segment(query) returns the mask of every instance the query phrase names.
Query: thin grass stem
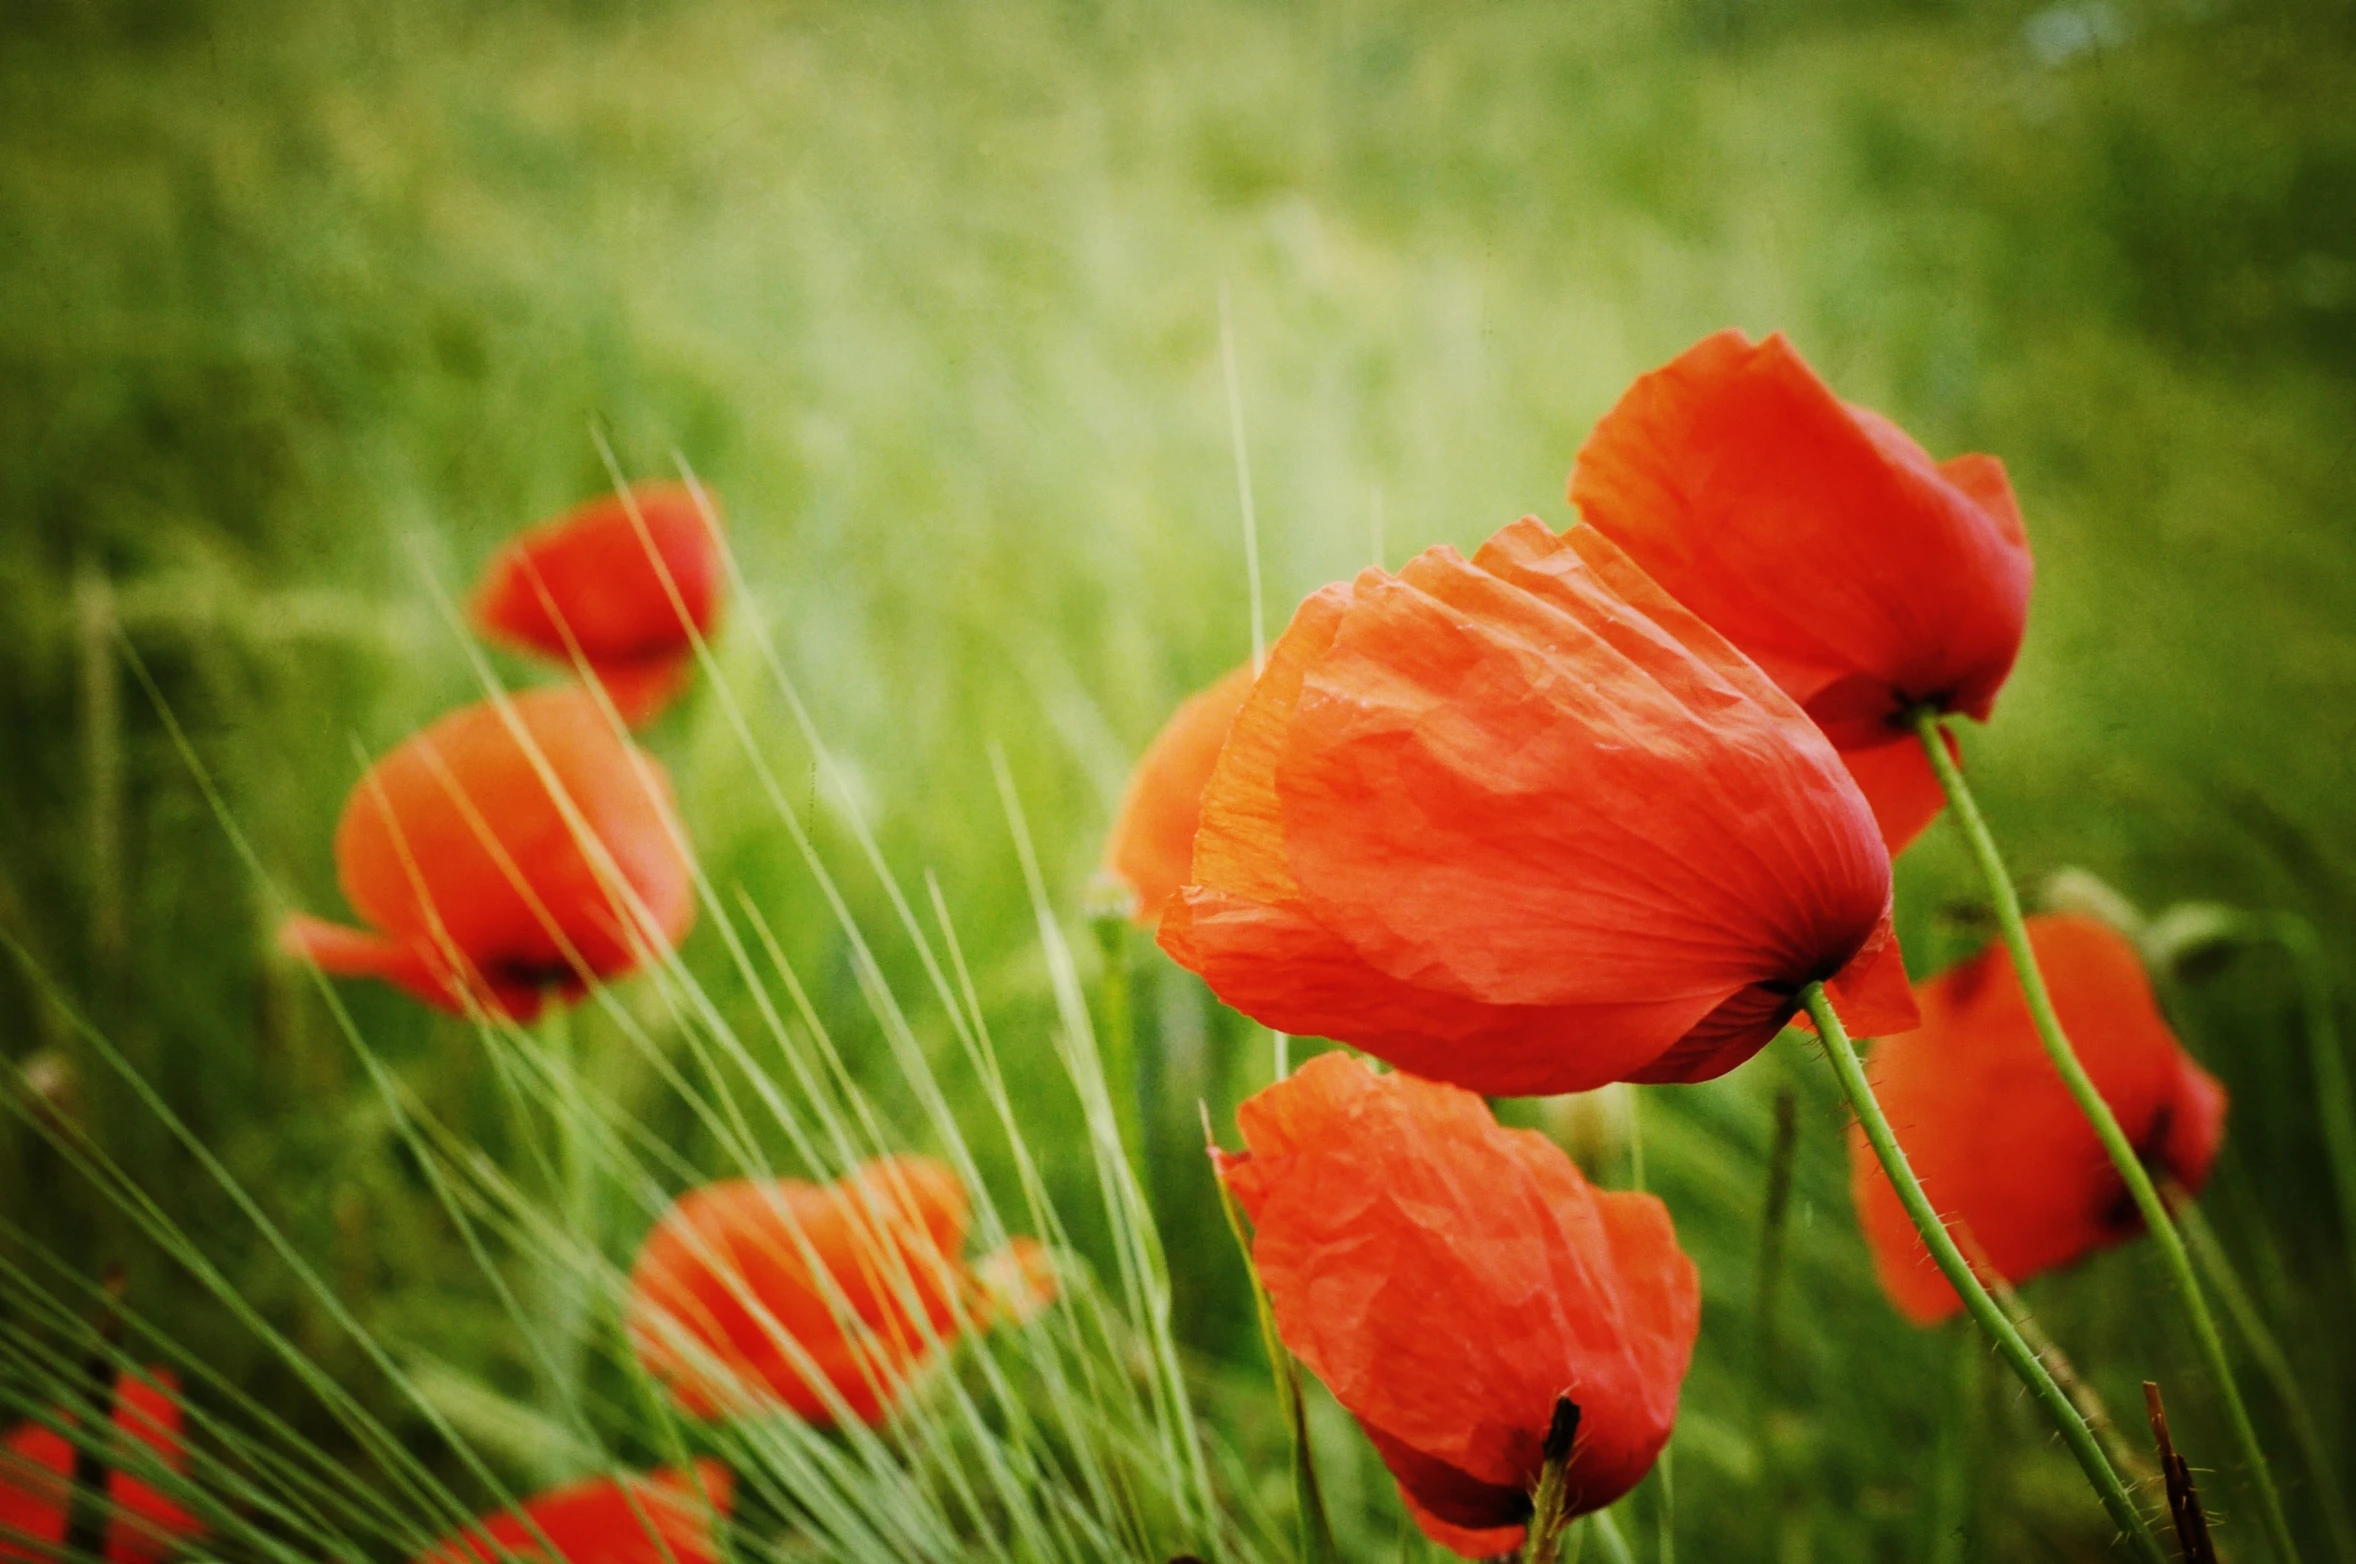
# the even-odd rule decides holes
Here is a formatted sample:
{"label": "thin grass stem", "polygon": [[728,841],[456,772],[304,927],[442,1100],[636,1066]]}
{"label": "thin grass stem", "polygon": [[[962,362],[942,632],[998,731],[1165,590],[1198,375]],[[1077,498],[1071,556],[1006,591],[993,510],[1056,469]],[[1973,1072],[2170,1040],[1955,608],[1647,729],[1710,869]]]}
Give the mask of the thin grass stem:
{"label": "thin grass stem", "polygon": [[1091,919],[1101,959],[1098,987],[1099,1042],[1115,1123],[1133,1172],[1141,1187],[1150,1193],[1135,1024],[1134,973],[1127,917],[1105,914]]}
{"label": "thin grass stem", "polygon": [[1619,1528],[1609,1509],[1593,1512],[1587,1517],[1585,1530],[1591,1533],[1600,1546],[1607,1564],[1636,1564],[1635,1554]]}
{"label": "thin grass stem", "polygon": [[2046,1413],[2133,1551],[2148,1564],[2165,1564],[2165,1558],[2142,1516],[2089,1426],[1975,1274],[1914,1174],[1871,1088],[1858,1055],[1820,982],[1811,982],[1801,990],[1801,1000],[1815,1025],[1840,1087],[1908,1215],[1945,1279]]}
{"label": "thin grass stem", "polygon": [[2312,1412],[2292,1365],[2199,1208],[2186,1200],[2172,1200],[2190,1251],[2242,1336],[2248,1353],[2276,1395],[2308,1472],[2315,1496],[2332,1537],[2335,1557],[2343,1564],[2356,1564],[2356,1525],[2352,1525],[2340,1476],[2333,1468]]}
{"label": "thin grass stem", "polygon": [[1912,723],[1984,877],[2027,1007],[2046,1051],[2125,1183],[2183,1300],[2205,1365],[2228,1414],[2228,1421],[2259,1503],[2260,1520],[2272,1553],[2283,1564],[2295,1564],[2299,1556],[2264,1450],[2237,1383],[2222,1340],[2173,1219],[2135,1149],[2075,1053],[2059,1020],[2029,941],[2019,898],[1992,834],[1946,742],[1938,713],[1922,706],[1913,713]]}

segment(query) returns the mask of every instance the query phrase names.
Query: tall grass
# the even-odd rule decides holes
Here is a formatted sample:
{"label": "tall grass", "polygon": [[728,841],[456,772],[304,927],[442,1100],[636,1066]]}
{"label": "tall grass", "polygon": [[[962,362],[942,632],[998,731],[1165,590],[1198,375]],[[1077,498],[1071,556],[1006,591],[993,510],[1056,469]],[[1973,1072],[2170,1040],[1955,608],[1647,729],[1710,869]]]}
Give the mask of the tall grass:
{"label": "tall grass", "polygon": [[[976,1189],[982,1233],[1038,1231],[1067,1259],[1068,1302],[1033,1326],[972,1341],[906,1425],[853,1439],[770,1425],[736,1434],[757,1535],[907,1552],[1282,1551],[1293,1531],[1284,1433],[1196,1127],[1269,1077],[1269,1044],[1132,935],[1143,1181],[1112,1165],[1086,1020],[1099,956],[1077,921],[1098,837],[1130,757],[1178,697],[1249,654],[1230,408],[1243,411],[1268,614],[1364,563],[1378,486],[1380,550],[1471,542],[1525,509],[1562,520],[1561,476],[1587,424],[1630,375],[1723,323],[1786,329],[1844,393],[1886,407],[1938,449],[1998,452],[2021,488],[2041,572],[2028,650],[1971,764],[1994,826],[2027,876],[2080,862],[2150,906],[2193,897],[2304,915],[2347,994],[2356,882],[2344,797],[2356,738],[2350,360],[2347,20],[2332,8],[2111,3],[2073,34],[2026,5],[1185,6],[1100,14],[1040,3],[779,14],[699,5],[150,7],[99,0],[0,17],[0,786],[1,1074],[14,1083],[0,1147],[0,1404],[74,1406],[103,1309],[92,1279],[126,1266],[124,1360],[179,1363],[204,1424],[194,1476],[231,1551],[395,1555],[555,1476],[705,1449],[638,1380],[613,1326],[617,1268],[670,1191],[736,1170],[828,1175],[880,1146],[947,1155]],[[327,840],[357,760],[518,669],[474,660],[437,601],[512,527],[610,483],[592,428],[639,474],[686,453],[725,503],[744,575],[699,692],[648,740],[673,768],[704,880],[702,924],[677,959],[581,1008],[567,1064],[531,1036],[440,1020],[365,984],[326,988],[261,952],[282,906],[335,907]],[[1790,1039],[1726,1082],[1644,1096],[1645,1169],[1703,1268],[1706,1324],[1676,1443],[1676,1542],[1688,1558],[2096,1557],[2102,1541],[2069,1467],[1953,1338],[1910,1332],[1879,1303],[1849,1218],[1840,1113],[1820,1064]],[[2334,1325],[2356,1303],[2315,1120],[2298,971],[2259,948],[2187,977],[2175,1013],[2236,1104],[2207,1218],[2344,1466],[2352,1358]],[[2147,1257],[2130,1247],[2025,1291],[2112,1407],[2153,1376],[2197,1465],[2225,1449]],[[1379,1463],[1313,1385],[1304,1411],[1344,1554],[1394,1558],[1402,1521]],[[1942,826],[1900,866],[1901,935],[1919,973],[1981,938],[1967,857]],[[1754,1314],[1779,1090],[1796,1103],[1772,1353]],[[562,1125],[595,1171],[588,1233],[564,1221]],[[1623,1181],[1626,1149],[1608,1127],[1579,1142],[1596,1175]],[[2245,1506],[2223,1470],[2205,1475],[2235,1547]],[[2294,1476],[2293,1519],[2322,1536],[2314,1494]],[[1648,1495],[1624,1530],[1658,1557]]]}

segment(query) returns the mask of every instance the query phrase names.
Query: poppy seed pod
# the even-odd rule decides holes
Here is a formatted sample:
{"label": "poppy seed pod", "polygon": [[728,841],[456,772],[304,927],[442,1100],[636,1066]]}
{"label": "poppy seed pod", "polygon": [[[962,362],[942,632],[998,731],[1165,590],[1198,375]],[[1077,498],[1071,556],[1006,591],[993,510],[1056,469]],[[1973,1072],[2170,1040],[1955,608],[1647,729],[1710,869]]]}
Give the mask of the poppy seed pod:
{"label": "poppy seed pod", "polygon": [[668,1469],[640,1478],[595,1477],[551,1490],[437,1545],[416,1564],[507,1564],[514,1560],[540,1559],[552,1564],[718,1564],[722,1554],[715,1532],[732,1508],[734,1475],[719,1462],[703,1458],[685,1469]]}
{"label": "poppy seed pod", "polygon": [[1843,1016],[1865,1033],[1909,1027],[1914,1019],[1889,922],[1890,864],[1866,802],[1820,731],[1723,638],[1661,592],[1600,533],[1580,526],[1558,536],[1528,517],[1493,536],[1469,562],[1447,547],[1428,550],[1394,576],[1375,569],[1311,596],[1277,644],[1235,723],[1205,794],[1190,883],[1168,906],[1159,940],[1227,1002],[1278,1031],[1344,1040],[1405,1069],[1490,1095],[1553,1094],[1618,1081],[1710,1079],[1752,1056],[1795,1012],[1801,986],[1825,980]]}
{"label": "poppy seed pod", "polygon": [[927,1157],[894,1157],[868,1162],[852,1177],[824,1187],[796,1179],[732,1180],[703,1186],[681,1197],[652,1231],[630,1271],[629,1336],[642,1365],[694,1416],[707,1417],[782,1404],[807,1420],[832,1423],[843,1412],[871,1426],[882,1422],[917,1373],[964,1325],[1027,1317],[1055,1288],[1044,1250],[1027,1238],[969,1268],[961,1256],[969,1220],[968,1195],[952,1169]]}
{"label": "poppy seed pod", "polygon": [[[1937,1209],[1969,1233],[1963,1249],[2015,1284],[2142,1232],[2142,1220],[2118,1172],[2042,1046],[2005,947],[1997,945],[1920,987],[1921,1028],[1881,1040],[1867,1062],[1868,1074],[1908,1161]],[[2224,1089],[2183,1050],[2161,1016],[2139,956],[2130,942],[2106,924],[2074,913],[2029,918],[2030,944],[2076,1054],[2146,1166],[2197,1192],[2221,1143],[2226,1103]],[[1852,1189],[1883,1289],[1903,1314],[1920,1325],[1954,1314],[1961,1302],[1934,1266],[1860,1131],[1851,1129]]]}
{"label": "poppy seed pod", "polygon": [[1666,1208],[1651,1195],[1596,1191],[1558,1147],[1537,1132],[1501,1129],[1476,1095],[1402,1074],[1378,1075],[1345,1053],[1328,1052],[1247,1101],[1237,1114],[1248,1150],[1216,1157],[1220,1174],[1253,1224],[1252,1256],[1283,1340],[1366,1430],[1425,1534],[1466,1557],[1490,1557],[1519,1547],[1558,1399],[1567,1396],[1580,1412],[1566,1474],[1567,1514],[1598,1510],[1628,1492],[1650,1468],[1671,1433],[1699,1322],[1698,1272],[1678,1246]]}
{"label": "poppy seed pod", "polygon": [[591,501],[514,537],[490,560],[472,603],[475,622],[489,638],[572,667],[585,664],[626,720],[637,726],[658,713],[684,686],[692,670],[694,639],[710,633],[718,619],[725,583],[719,542],[695,494],[683,485],[649,483]]}
{"label": "poppy seed pod", "polygon": [[1138,761],[1107,838],[1104,870],[1125,887],[1132,898],[1131,916],[1141,927],[1156,927],[1169,897],[1188,881],[1203,792],[1234,720],[1253,684],[1253,670],[1246,664],[1180,704]]}
{"label": "poppy seed pod", "polygon": [[[72,1516],[75,1444],[49,1426],[27,1421],[0,1439],[0,1560],[38,1564],[59,1557]],[[110,1462],[105,1494],[107,1510],[104,1556],[112,1564],[154,1564],[174,1553],[182,1541],[202,1535],[205,1529],[197,1519],[115,1462]],[[186,1461],[177,1379],[170,1371],[153,1367],[141,1375],[119,1374],[113,1392],[113,1423],[121,1436],[142,1445],[173,1474],[185,1473]]]}
{"label": "poppy seed pod", "polygon": [[1978,454],[1937,462],[1890,420],[1837,399],[1779,334],[1755,344],[1732,330],[1715,334],[1636,382],[1596,426],[1578,454],[1568,493],[1585,520],[1610,536],[1669,593],[1749,655],[1825,729],[1871,801],[1892,853],[1902,850],[1939,812],[1944,796],[1908,720],[1918,705],[1985,720],[2022,644],[2033,564],[2018,509],[2000,461]]}
{"label": "poppy seed pod", "polygon": [[335,853],[343,894],[371,928],[351,929],[299,914],[281,926],[280,945],[338,975],[379,977],[445,1009],[463,1012],[467,1000],[520,1021],[534,1017],[549,994],[577,999],[590,977],[609,979],[632,969],[646,949],[674,945],[693,921],[696,904],[662,765],[616,733],[592,697],[577,688],[525,692],[507,704],[479,703],[447,715],[378,760],[352,792],[336,832]]}

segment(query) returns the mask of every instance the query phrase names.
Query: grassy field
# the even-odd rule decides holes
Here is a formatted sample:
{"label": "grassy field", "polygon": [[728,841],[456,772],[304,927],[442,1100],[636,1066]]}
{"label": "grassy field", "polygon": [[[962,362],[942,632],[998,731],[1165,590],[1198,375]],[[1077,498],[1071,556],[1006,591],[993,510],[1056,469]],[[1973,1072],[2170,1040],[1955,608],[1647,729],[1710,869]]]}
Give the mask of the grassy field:
{"label": "grassy field", "polygon": [[[2151,909],[2187,899],[2303,911],[2356,970],[2356,20],[2335,2],[1608,0],[1585,6],[912,4],[863,8],[632,4],[80,4],[0,17],[0,922],[25,959],[0,965],[0,1053],[39,1075],[246,1299],[465,1495],[481,1485],[43,991],[89,1016],[395,1354],[529,1407],[536,1383],[506,1316],[365,1075],[374,1059],[496,1157],[521,1151],[475,1033],[378,988],[345,984],[357,1053],[305,975],[268,953],[287,906],[341,915],[327,843],[360,762],[479,688],[447,602],[509,531],[609,484],[598,441],[634,476],[689,466],[723,498],[752,597],[716,650],[751,749],[707,688],[654,729],[711,881],[755,904],[886,1120],[918,1149],[938,1141],[762,769],[829,865],[1003,1200],[1017,1172],[859,832],[916,902],[938,881],[1048,1188],[1107,1275],[1118,1241],[1053,1042],[1058,1004],[991,757],[1003,753],[1053,906],[1093,984],[1084,893],[1127,764],[1178,699],[1239,661],[1318,584],[1534,512],[1560,525],[1571,453],[1627,379],[1722,325],[1785,330],[1843,395],[1889,410],[1937,452],[1996,452],[2018,486],[2039,566],[2027,652],[1969,764],[2022,877],[2082,865]],[[1849,1210],[1835,1092],[1791,1038],[1725,1082],[1642,1093],[1643,1156],[1705,1278],[1705,1324],[1673,1467],[1623,1508],[1647,1554],[1668,1517],[1689,1560],[2101,1558],[2103,1518],[1994,1366],[1959,1333],[1911,1331],[1874,1292]],[[2349,1240],[2330,1203],[2290,968],[2259,952],[2190,979],[2174,997],[2188,1043],[2234,1093],[2227,1149],[2205,1206],[2313,1397],[2340,1471],[2356,1464]],[[1245,1283],[1199,1153],[1198,1097],[1219,1124],[1270,1072],[1268,1042],[1136,938],[1150,1178],[1189,1375],[1242,1508],[1282,1519],[1290,1500]],[[331,1453],[351,1443],[257,1338],[14,1118],[0,1126],[0,1255],[130,1265],[130,1296]],[[2027,1290],[2041,1317],[2123,1413],[2160,1379],[2237,1558],[2263,1556],[2213,1405],[2151,1257],[2134,1245]],[[622,1040],[631,1023],[682,1049],[677,1003],[641,984],[581,1023],[584,1057],[689,1163],[715,1164],[712,1135]],[[1900,929],[1918,975],[1984,938],[1961,840],[1940,826],[1900,864]],[[1763,1352],[1756,1283],[1770,1101],[1788,1083],[1802,1104],[1798,1193],[1780,1329]],[[1400,1553],[1397,1501],[1337,1407],[1312,1409],[1339,1532],[1354,1558]],[[759,1001],[708,918],[684,960],[726,1024],[757,1030]],[[1251,602],[1220,347],[1226,298],[1266,586]],[[745,623],[758,618],[840,767],[827,779]],[[2278,1459],[2314,1559],[2327,1556],[2320,1512],[2286,1442]],[[243,863],[163,717],[179,723],[261,871]],[[615,1195],[597,1224],[623,1260],[645,1220]],[[1628,1149],[1610,1131],[1590,1171],[1623,1181]],[[32,1298],[0,1289],[0,1325],[34,1321]]]}

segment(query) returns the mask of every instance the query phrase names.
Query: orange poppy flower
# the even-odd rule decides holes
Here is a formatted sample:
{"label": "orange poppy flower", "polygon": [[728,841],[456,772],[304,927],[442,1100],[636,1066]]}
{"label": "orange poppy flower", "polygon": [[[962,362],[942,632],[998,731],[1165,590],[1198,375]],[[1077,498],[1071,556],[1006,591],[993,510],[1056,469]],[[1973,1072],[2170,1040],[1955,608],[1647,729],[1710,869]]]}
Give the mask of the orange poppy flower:
{"label": "orange poppy flower", "polygon": [[1611,536],[1663,587],[1746,652],[1828,732],[1872,802],[1892,853],[1902,850],[1938,813],[1944,797],[1905,718],[1919,704],[1984,720],[2014,663],[2024,632],[2033,565],[2017,506],[2000,461],[1980,454],[1936,462],[1886,417],[1839,401],[1778,334],[1756,344],[1732,330],[1717,333],[1638,381],[1597,425],[1578,454],[1569,494],[1585,519]]}
{"label": "orange poppy flower", "polygon": [[1351,1056],[1329,1051],[1246,1102],[1237,1115],[1248,1149],[1240,1155],[1215,1154],[1221,1176],[1255,1226],[1251,1252],[1283,1340],[1360,1423],[1397,1480],[1410,1512],[1429,1537],[1469,1558],[1502,1554],[1519,1547],[1556,1401],[1567,1394],[1581,1412],[1566,1481],[1572,1515],[1608,1506],[1642,1479],[1670,1435],[1699,1323],[1698,1272],[1678,1246],[1666,1207],[1651,1195],[1596,1191],[1557,1145],[1534,1131],[1501,1129],[1476,1095],[1402,1074],[1377,1075]]}
{"label": "orange poppy flower", "polygon": [[[10,1431],[0,1445],[0,1560],[41,1564],[58,1557],[68,1529],[73,1498],[74,1447],[67,1438],[41,1423],[27,1422]],[[152,1564],[171,1555],[182,1541],[204,1534],[203,1523],[149,1486],[110,1466],[106,1488],[107,1524],[103,1556],[114,1564]],[[147,1447],[175,1475],[187,1470],[177,1378],[168,1370],[150,1367],[143,1375],[120,1374],[115,1383],[113,1421],[120,1434]]]}
{"label": "orange poppy flower", "polygon": [[1131,892],[1131,917],[1143,927],[1155,927],[1170,896],[1188,881],[1203,792],[1235,717],[1252,687],[1253,671],[1247,663],[1181,703],[1138,761],[1108,836],[1103,868]]}
{"label": "orange poppy flower", "polygon": [[[1999,944],[1920,987],[1921,1029],[1881,1040],[1868,1060],[1868,1074],[1908,1160],[1937,1209],[1962,1225],[1994,1270],[2015,1284],[2134,1235],[2143,1228],[2129,1192],[2039,1042],[2006,950]],[[2129,940],[2101,922],[2071,913],[2029,918],[2030,944],[2078,1057],[2147,1165],[2198,1191],[2220,1146],[2226,1104],[2224,1089],[2181,1048],[2161,1015],[2139,956]],[[1933,1324],[1961,1306],[1934,1266],[1859,1130],[1851,1129],[1852,1186],[1861,1224],[1885,1290],[1902,1313],[1918,1324]]]}
{"label": "orange poppy flower", "polygon": [[1158,938],[1227,1002],[1276,1030],[1344,1040],[1413,1072],[1492,1095],[1553,1094],[1612,1082],[1706,1080],[1749,1058],[1792,1016],[1802,984],[1827,979],[1843,1016],[1864,1033],[1903,1029],[1915,1020],[1889,925],[1890,865],[1867,805],[1820,731],[1723,638],[1660,591],[1594,528],[1555,534],[1528,517],[1498,533],[1468,561],[1449,548],[1430,549],[1394,576],[1375,569],[1311,596],[1277,644],[1234,725],[1205,796],[1191,883],[1169,905]]}
{"label": "orange poppy flower", "polygon": [[479,703],[447,715],[376,762],[354,790],[339,821],[334,850],[343,894],[372,928],[352,929],[298,914],[281,926],[280,944],[335,974],[380,977],[442,1008],[463,1012],[467,996],[491,1011],[528,1021],[551,993],[573,1000],[585,990],[584,974],[607,979],[632,969],[645,947],[674,945],[693,921],[695,905],[663,767],[616,734],[592,697],[576,688],[522,692],[511,701],[514,726],[495,703]]}
{"label": "orange poppy flower", "polygon": [[486,636],[572,667],[584,663],[632,725],[647,721],[679,693],[692,673],[694,636],[708,635],[717,621],[725,586],[719,542],[692,492],[681,484],[645,483],[629,489],[638,522],[619,496],[600,497],[516,536],[492,558],[473,601],[474,618]]}
{"label": "orange poppy flower", "polygon": [[722,1556],[715,1532],[731,1511],[735,1475],[717,1461],[702,1458],[686,1470],[668,1469],[640,1478],[596,1477],[556,1488],[442,1542],[419,1559],[416,1564],[503,1564],[551,1557],[558,1564],[716,1564]]}
{"label": "orange poppy flower", "polygon": [[645,1370],[666,1384],[691,1415],[706,1417],[781,1403],[806,1420],[832,1422],[841,1408],[868,1425],[880,1424],[914,1376],[963,1325],[1027,1315],[1053,1293],[1054,1279],[1043,1248],[1026,1238],[971,1268],[960,1258],[970,1217],[967,1193],[951,1168],[926,1157],[892,1157],[870,1162],[849,1178],[825,1187],[794,1179],[723,1181],[688,1192],[658,1222],[632,1266],[628,1312],[631,1341]]}

